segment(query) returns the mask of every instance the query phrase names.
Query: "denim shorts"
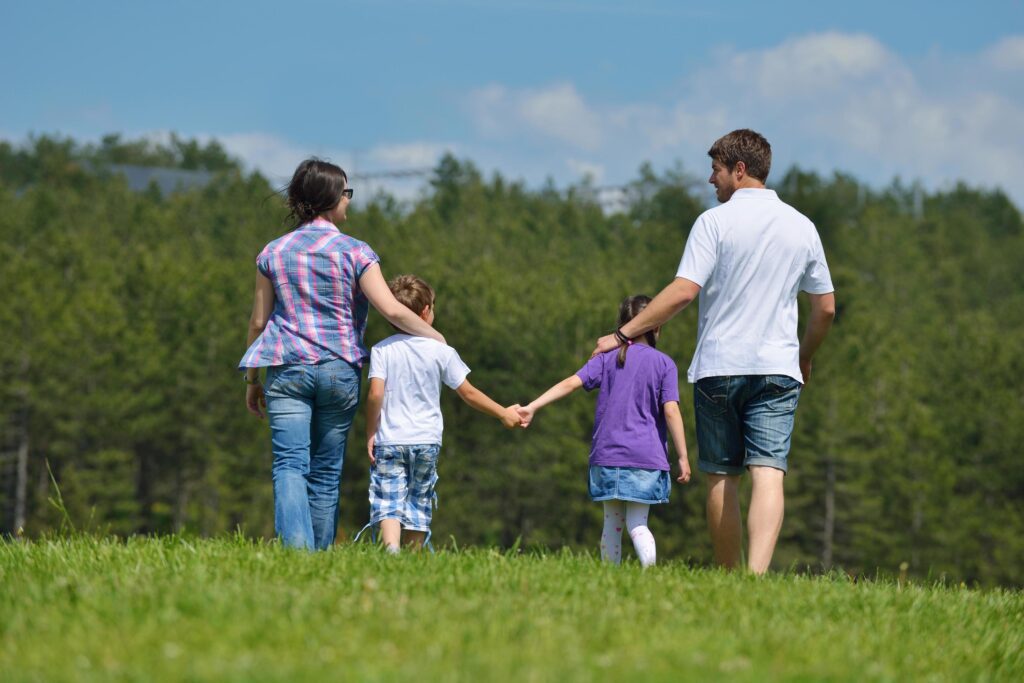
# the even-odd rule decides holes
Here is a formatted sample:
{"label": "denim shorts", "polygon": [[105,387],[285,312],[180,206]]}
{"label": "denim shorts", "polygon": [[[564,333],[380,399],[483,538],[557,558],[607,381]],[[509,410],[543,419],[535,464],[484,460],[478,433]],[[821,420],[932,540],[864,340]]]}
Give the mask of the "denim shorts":
{"label": "denim shorts", "polygon": [[624,467],[593,466],[589,467],[589,493],[593,501],[619,500],[649,504],[667,503],[669,498],[670,480],[669,471]]}
{"label": "denim shorts", "polygon": [[435,499],[435,487],[438,480],[436,469],[440,448],[439,444],[419,445],[386,445],[374,447],[375,464],[371,467],[369,492],[370,510],[370,525],[376,526],[383,519],[398,519],[403,528],[412,531],[429,531]]}
{"label": "denim shorts", "polygon": [[710,377],[698,380],[694,388],[694,398],[698,452],[698,468],[705,473],[721,475],[738,475],[751,466],[767,466],[786,472],[795,414],[802,387],[800,381],[785,375],[739,375]]}

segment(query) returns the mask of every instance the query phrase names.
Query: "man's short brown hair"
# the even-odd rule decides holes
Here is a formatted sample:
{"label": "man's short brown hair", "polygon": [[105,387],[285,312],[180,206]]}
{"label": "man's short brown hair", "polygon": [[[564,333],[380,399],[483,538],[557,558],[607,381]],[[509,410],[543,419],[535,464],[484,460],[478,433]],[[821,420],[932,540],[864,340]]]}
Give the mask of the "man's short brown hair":
{"label": "man's short brown hair", "polygon": [[407,274],[395,277],[387,284],[397,300],[419,316],[425,308],[433,305],[435,297],[434,290],[422,279],[414,275]]}
{"label": "man's short brown hair", "polygon": [[770,145],[764,136],[750,129],[739,129],[731,132],[715,141],[708,153],[712,160],[717,160],[730,171],[734,169],[737,162],[741,161],[745,163],[747,174],[763,182],[767,179],[771,165],[771,149]]}

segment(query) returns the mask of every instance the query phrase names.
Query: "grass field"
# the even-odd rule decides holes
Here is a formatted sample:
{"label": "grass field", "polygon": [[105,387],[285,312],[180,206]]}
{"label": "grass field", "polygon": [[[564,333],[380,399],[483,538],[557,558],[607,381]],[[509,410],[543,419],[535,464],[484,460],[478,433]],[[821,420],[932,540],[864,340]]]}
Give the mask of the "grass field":
{"label": "grass field", "polygon": [[390,557],[368,546],[340,546],[327,553],[307,554],[238,539],[196,540],[178,538],[115,540],[82,537],[34,542],[0,542],[0,681],[105,681],[436,680],[457,681],[726,680],[730,681],[817,680],[1024,680],[1024,593],[823,577],[775,575],[762,579],[668,563],[643,572],[634,562],[610,568],[587,554],[510,554],[481,550]]}

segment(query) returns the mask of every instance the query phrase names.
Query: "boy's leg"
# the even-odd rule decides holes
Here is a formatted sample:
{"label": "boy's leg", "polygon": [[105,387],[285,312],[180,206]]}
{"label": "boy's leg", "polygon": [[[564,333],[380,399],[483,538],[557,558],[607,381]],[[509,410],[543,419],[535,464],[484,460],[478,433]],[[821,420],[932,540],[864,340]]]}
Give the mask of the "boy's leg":
{"label": "boy's leg", "polygon": [[738,476],[708,474],[707,478],[708,486],[707,505],[706,509],[708,525],[713,545],[716,563],[727,568],[737,568],[741,560],[741,538],[742,534],[741,519],[737,491]]}
{"label": "boy's leg", "polygon": [[395,553],[399,552],[401,536],[401,524],[399,519],[390,518],[381,520],[380,522],[381,542],[389,552]]}
{"label": "boy's leg", "polygon": [[785,473],[778,469],[762,466],[751,466],[752,491],[747,523],[749,542],[748,562],[750,570],[757,574],[763,574],[768,570],[782,525],[784,514],[784,501],[783,482]]}
{"label": "boy's leg", "polygon": [[608,500],[603,502],[604,510],[604,525],[601,540],[601,557],[603,561],[619,564],[621,560],[621,536],[626,520],[624,500]]}
{"label": "boy's leg", "polygon": [[440,445],[420,445],[408,447],[410,453],[408,462],[409,480],[408,494],[403,512],[403,545],[408,547],[414,544],[421,548],[425,543],[432,519],[432,515],[435,498],[435,487],[438,480],[437,465],[440,449]]}
{"label": "boy's leg", "polygon": [[404,507],[408,494],[407,447],[401,446],[378,445],[374,447],[375,464],[371,466],[369,491],[370,513],[370,523],[380,525],[382,543],[389,552],[398,552],[400,546],[401,528]]}
{"label": "boy's leg", "polygon": [[317,373],[316,403],[314,408],[310,450],[310,466],[307,478],[310,513],[316,549],[325,549],[333,545],[337,524],[339,491],[343,461],[348,433],[358,406],[361,376],[355,368],[345,361],[335,360],[314,366]]}
{"label": "boy's leg", "polygon": [[638,559],[643,567],[648,567],[654,565],[656,561],[656,545],[655,540],[647,525],[649,510],[649,504],[626,502],[626,522]]}

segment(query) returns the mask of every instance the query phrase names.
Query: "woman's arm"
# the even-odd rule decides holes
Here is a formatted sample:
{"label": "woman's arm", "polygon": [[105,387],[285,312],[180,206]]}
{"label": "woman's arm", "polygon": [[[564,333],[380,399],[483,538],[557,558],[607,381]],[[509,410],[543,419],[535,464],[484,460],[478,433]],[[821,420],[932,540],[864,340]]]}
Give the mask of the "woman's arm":
{"label": "woman's arm", "polygon": [[378,263],[374,263],[365,270],[359,280],[360,287],[376,310],[392,324],[411,335],[431,338],[446,344],[444,337],[415,313],[401,303],[393,296],[384,279]]}
{"label": "woman's arm", "polygon": [[499,419],[506,428],[511,429],[520,425],[520,418],[517,410],[520,406],[516,405],[505,408],[501,406],[481,391],[473,386],[466,380],[455,390],[462,400],[475,409]]}
{"label": "woman's arm", "polygon": [[688,452],[686,443],[682,418],[678,402],[670,400],[663,405],[667,428],[671,436],[673,445],[676,452],[680,469],[680,474],[676,481],[687,484],[691,477],[691,472],[688,460]]}
{"label": "woman's arm", "polygon": [[[247,341],[247,349],[258,338],[265,328],[274,307],[275,301],[274,289],[270,280],[260,273],[257,273],[252,314],[250,318]],[[259,418],[263,418],[266,405],[263,388],[259,381],[259,368],[246,368],[246,375],[247,386],[246,395],[246,403],[248,410]]]}
{"label": "woman's arm", "polygon": [[528,427],[536,411],[544,406],[567,396],[576,390],[582,388],[583,383],[578,376],[574,374],[555,385],[549,389],[525,407],[518,408],[518,411],[523,427]]}

